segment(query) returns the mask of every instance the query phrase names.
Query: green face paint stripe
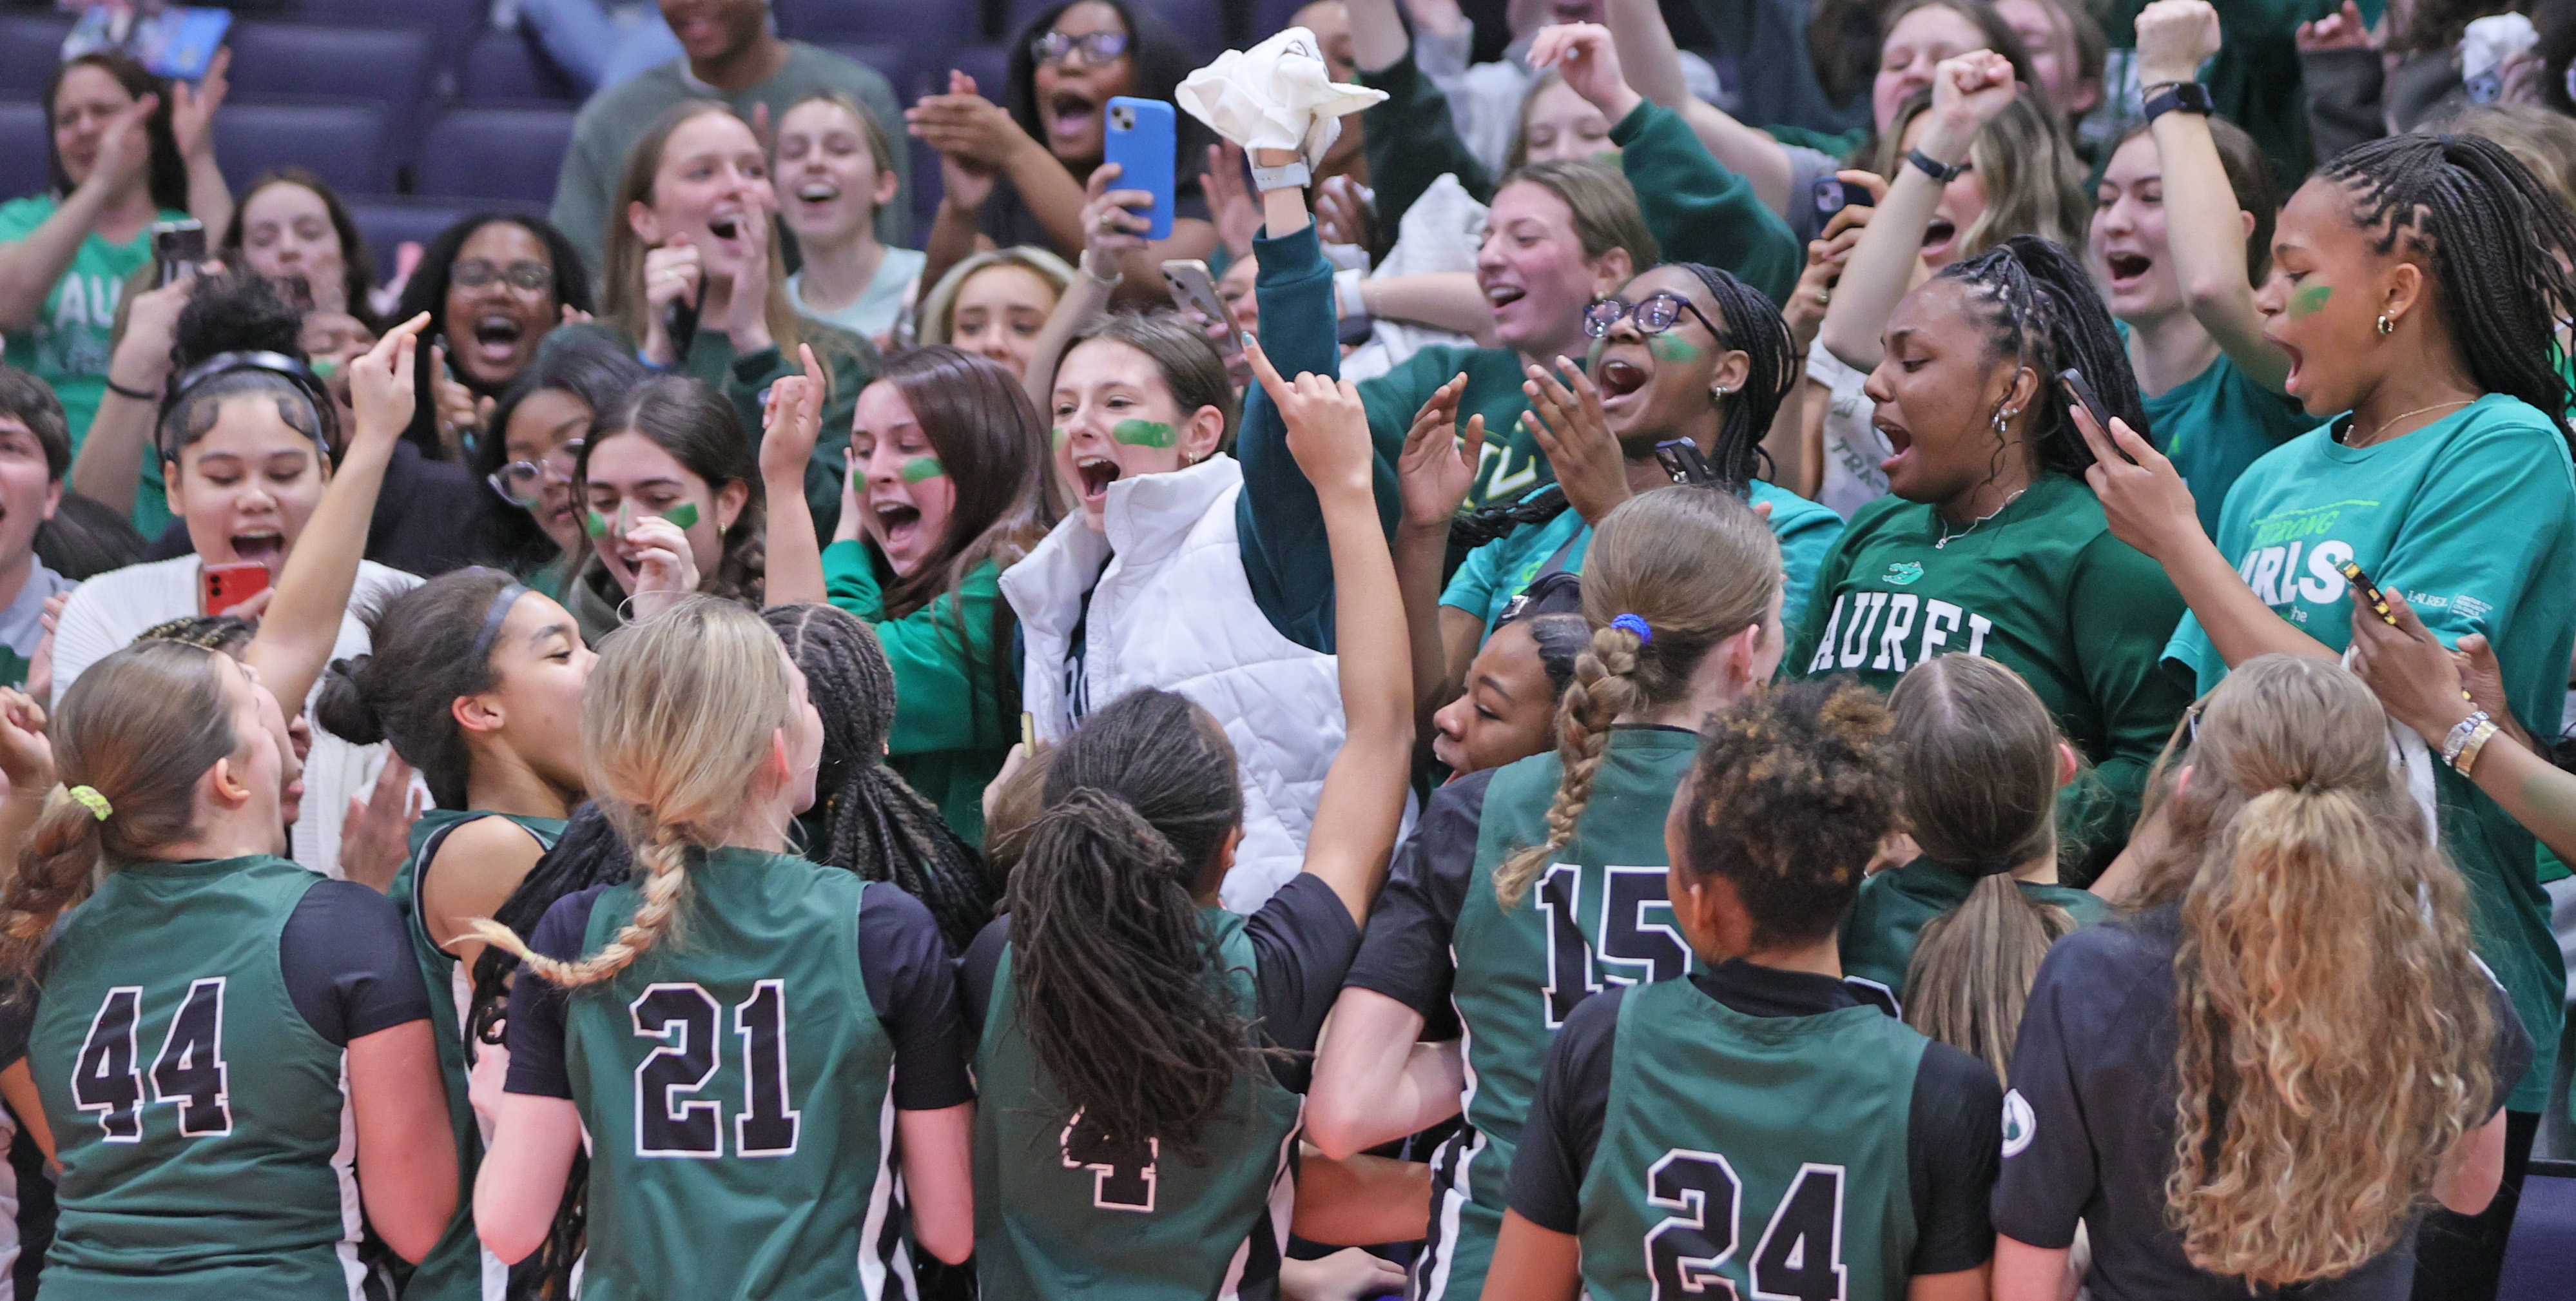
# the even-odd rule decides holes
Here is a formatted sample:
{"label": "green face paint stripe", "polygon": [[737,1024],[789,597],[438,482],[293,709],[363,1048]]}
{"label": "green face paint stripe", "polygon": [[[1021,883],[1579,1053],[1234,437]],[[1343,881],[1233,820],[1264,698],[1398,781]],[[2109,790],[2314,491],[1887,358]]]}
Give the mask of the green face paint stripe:
{"label": "green face paint stripe", "polygon": [[1679,364],[1693,361],[1702,355],[1700,349],[1694,344],[1669,332],[1647,336],[1650,351],[1659,361]]}
{"label": "green face paint stripe", "polygon": [[1118,422],[1111,430],[1112,439],[1122,444],[1159,449],[1166,449],[1176,445],[1177,437],[1171,426],[1162,423],[1135,419],[1127,419]]}
{"label": "green face paint stripe", "polygon": [[1054,446],[1060,447],[1064,445],[1068,438],[1067,430],[1060,426],[1052,428],[1052,441]]}
{"label": "green face paint stripe", "polygon": [[684,502],[662,513],[661,517],[683,530],[695,525],[700,520],[700,512],[694,503]]}
{"label": "green face paint stripe", "polygon": [[590,509],[585,512],[584,526],[587,533],[594,538],[606,536],[609,528],[609,520],[595,509]]}
{"label": "green face paint stripe", "polygon": [[2315,285],[2302,288],[2292,295],[2290,303],[2290,314],[2294,317],[2303,317],[2314,314],[2326,305],[2331,296],[2332,287],[2323,285]]}
{"label": "green face paint stripe", "polygon": [[905,461],[901,467],[900,476],[907,485],[919,483],[928,479],[945,475],[944,465],[938,458],[924,455],[911,458]]}

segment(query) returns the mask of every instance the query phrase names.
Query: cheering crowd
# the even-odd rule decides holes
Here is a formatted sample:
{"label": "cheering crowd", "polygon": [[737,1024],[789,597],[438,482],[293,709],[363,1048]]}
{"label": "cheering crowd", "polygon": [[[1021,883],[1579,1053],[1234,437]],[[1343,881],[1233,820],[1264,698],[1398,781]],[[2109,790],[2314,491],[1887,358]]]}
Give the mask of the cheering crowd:
{"label": "cheering crowd", "polygon": [[[0,1120],[10,1139],[0,1281],[21,1297],[1140,1298],[2495,1298],[2532,1153],[2565,1125],[2566,968],[2550,914],[2576,857],[2575,125],[2521,62],[2463,72],[2475,6],[2319,10],[2274,32],[2208,0],[2151,0],[2118,51],[2077,0],[1820,0],[1795,47],[1846,117],[1757,123],[1775,70],[1683,51],[1656,0],[1514,2],[1506,57],[1479,64],[1453,0],[1318,0],[1205,67],[1130,0],[1071,0],[1035,14],[998,88],[954,72],[907,108],[838,56],[775,35],[763,0],[662,0],[679,57],[597,91],[566,155],[552,216],[479,214],[380,264],[329,184],[291,168],[230,192],[214,156],[226,58],[192,84],[103,49],[52,74],[50,192],[0,204]],[[936,216],[910,229],[908,143],[938,155]]]}

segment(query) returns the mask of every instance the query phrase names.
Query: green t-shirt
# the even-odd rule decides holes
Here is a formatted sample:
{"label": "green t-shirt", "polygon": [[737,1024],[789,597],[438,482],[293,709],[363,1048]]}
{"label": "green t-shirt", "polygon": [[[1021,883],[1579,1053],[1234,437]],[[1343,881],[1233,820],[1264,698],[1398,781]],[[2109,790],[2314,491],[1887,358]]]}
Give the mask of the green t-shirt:
{"label": "green t-shirt", "polygon": [[1520,427],[1520,418],[1528,409],[1522,360],[1514,351],[1459,345],[1435,345],[1423,348],[1385,374],[1357,384],[1369,419],[1373,440],[1388,464],[1394,464],[1419,409],[1440,386],[1462,373],[1469,379],[1456,408],[1460,427],[1473,415],[1483,414],[1487,439],[1465,507],[1512,501],[1554,478],[1533,436]]}
{"label": "green t-shirt", "polygon": [[[1510,601],[1546,572],[1580,572],[1594,531],[1570,507],[1543,524],[1523,525],[1501,538],[1469,552],[1444,591],[1440,603],[1478,615],[1490,631]],[[1783,622],[1787,628],[1799,626],[1808,594],[1825,554],[1844,529],[1844,521],[1831,509],[1765,482],[1755,481],[1750,494],[1751,504],[1771,504],[1770,525],[1781,550],[1784,568]]]}
{"label": "green t-shirt", "polygon": [[2152,436],[2191,489],[2204,531],[2215,537],[2226,492],[2257,458],[2318,424],[2296,399],[2268,390],[2222,353],[2208,368],[2164,393],[2142,399]]}
{"label": "green t-shirt", "polygon": [[[1978,882],[1945,866],[1920,859],[1869,877],[1844,922],[1840,937],[1841,962],[1847,977],[1875,981],[1903,999],[1911,957],[1925,925],[1965,903]],[[2110,907],[2101,897],[2066,885],[2016,882],[2027,899],[2064,908],[2079,925],[2092,925],[2109,917]]]}
{"label": "green t-shirt", "polygon": [[2157,650],[2186,608],[2160,565],[2110,534],[2098,498],[2079,480],[2049,473],[1986,522],[1954,535],[1931,506],[1887,496],[1860,509],[1823,564],[1800,633],[1781,664],[1784,676],[1809,678],[1849,672],[1871,687],[1889,691],[1908,668],[1943,652],[1964,651],[1993,659],[2023,676],[2094,770],[2060,794],[2059,834],[2072,847],[2064,867],[2071,882],[2088,882],[2115,856],[2136,816],[2147,773],[2191,697],[2186,677],[2163,666]]}
{"label": "green t-shirt", "polygon": [[[2250,466],[2228,498],[2216,544],[2265,603],[2332,651],[2350,643],[2349,586],[2336,566],[2356,562],[2385,591],[2401,594],[2445,645],[2472,631],[2486,635],[2499,657],[2510,709],[2536,737],[2559,732],[2571,646],[2576,646],[2576,483],[2563,430],[2546,415],[2515,399],[2492,393],[2460,412],[2384,443],[2353,449],[2336,440],[2332,425],[2302,436]],[[2513,1110],[2538,1111],[2545,1099],[2564,1008],[2564,961],[2550,929],[2550,905],[2536,878],[2533,836],[2472,784],[2433,762],[2442,843],[2470,883],[2479,953],[2505,985],[2536,1045],[2534,1065],[2506,1102]],[[2229,670],[2195,617],[2183,620],[2166,652],[2212,690]]]}
{"label": "green t-shirt", "polygon": [[[7,362],[51,384],[64,406],[72,446],[77,451],[104,395],[112,349],[115,315],[128,281],[151,262],[151,234],[148,225],[123,244],[113,244],[94,231],[84,237],[66,271],[48,293],[37,321],[29,330],[9,333],[5,353]],[[60,208],[57,196],[41,195],[0,203],[0,245],[24,241]],[[162,210],[155,220],[183,220],[187,213]]]}
{"label": "green t-shirt", "polygon": [[996,565],[988,560],[963,576],[956,590],[897,620],[886,616],[881,585],[887,576],[871,543],[854,540],[833,543],[822,554],[829,601],[870,624],[893,669],[896,711],[888,735],[887,764],[939,809],[961,839],[980,848],[984,825],[981,797],[1017,739],[1017,717],[1004,711],[1000,690],[1014,667],[994,645],[996,616],[1003,611]]}

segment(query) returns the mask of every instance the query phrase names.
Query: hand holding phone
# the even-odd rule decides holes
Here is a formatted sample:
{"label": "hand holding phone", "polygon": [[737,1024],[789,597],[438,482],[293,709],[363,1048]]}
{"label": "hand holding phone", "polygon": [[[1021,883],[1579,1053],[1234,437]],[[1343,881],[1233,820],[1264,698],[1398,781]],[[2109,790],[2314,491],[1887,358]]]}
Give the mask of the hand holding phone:
{"label": "hand holding phone", "polygon": [[2348,560],[2338,565],[2338,569],[2356,589],[2361,599],[2390,627],[2400,627],[2384,596],[2358,564]]}
{"label": "hand holding phone", "polygon": [[1835,176],[1829,175],[1817,179],[1813,188],[1815,207],[1821,217],[1828,218],[1848,207],[1873,207],[1875,202],[1874,196],[1865,187],[1845,182]]}
{"label": "hand holding phone", "polygon": [[266,564],[251,561],[205,565],[201,567],[201,591],[203,612],[208,616],[224,615],[268,591],[270,584],[270,574]]}
{"label": "hand holding phone", "polygon": [[193,276],[206,257],[206,236],[203,224],[193,217],[155,223],[152,228],[153,255],[155,266],[155,287],[162,287]]}
{"label": "hand holding phone", "polygon": [[1177,306],[1196,311],[1211,324],[1222,327],[1222,334],[1214,341],[1222,356],[1230,362],[1241,350],[1241,331],[1227,304],[1218,296],[1206,264],[1198,259],[1174,259],[1161,262],[1161,272]]}
{"label": "hand holding phone", "polygon": [[1102,162],[1120,165],[1115,188],[1145,191],[1154,198],[1144,210],[1128,209],[1150,220],[1150,228],[1141,233],[1148,239],[1158,240],[1170,237],[1173,222],[1176,156],[1176,117],[1173,105],[1157,100],[1121,96],[1110,98]]}

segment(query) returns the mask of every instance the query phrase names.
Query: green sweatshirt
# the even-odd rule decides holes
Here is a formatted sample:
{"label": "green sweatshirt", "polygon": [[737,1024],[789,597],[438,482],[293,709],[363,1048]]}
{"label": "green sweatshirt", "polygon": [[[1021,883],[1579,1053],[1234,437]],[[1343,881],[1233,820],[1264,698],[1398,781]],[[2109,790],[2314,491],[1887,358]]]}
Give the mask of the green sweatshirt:
{"label": "green sweatshirt", "polygon": [[2020,674],[2048,707],[2069,740],[2095,767],[2059,800],[2061,838],[2086,851],[2067,866],[2070,883],[2086,884],[2116,855],[2134,821],[2148,771],[2191,698],[2188,676],[2163,665],[2161,647],[2186,608],[2161,566],[2110,534],[2099,501],[2082,481],[2047,473],[1993,517],[1963,532],[1953,532],[1930,506],[1887,496],[1860,509],[1825,560],[1809,600],[1804,627],[1782,662],[1783,675],[1810,678],[1849,672],[1871,687],[1888,691],[1911,666],[1942,653],[1960,651],[1987,656]]}
{"label": "green sweatshirt", "polygon": [[833,543],[821,554],[829,601],[872,625],[892,668],[896,690],[895,716],[888,734],[888,765],[939,808],[959,837],[980,849],[983,832],[982,796],[1017,739],[1017,721],[1002,705],[1001,684],[1016,669],[996,645],[996,615],[1004,608],[998,586],[999,568],[988,560],[966,574],[956,590],[899,619],[886,616],[882,586],[892,575],[871,543],[854,540]]}
{"label": "green sweatshirt", "polygon": [[[856,396],[879,372],[881,358],[870,342],[832,326],[806,319],[798,327],[831,376],[831,389],[821,414],[821,433],[806,472],[805,494],[820,538],[828,540],[836,530]],[[764,406],[768,388],[778,378],[803,373],[789,352],[776,347],[737,357],[729,337],[719,330],[700,329],[675,372],[703,381],[721,393],[734,407],[743,432],[756,453],[764,426]],[[632,353],[641,345],[605,319],[550,331],[541,348],[579,332],[608,339]]]}
{"label": "green sweatshirt", "polygon": [[[2465,409],[2386,442],[2355,448],[2338,441],[2334,424],[2307,433],[2253,463],[2228,496],[2216,541],[2258,598],[2331,651],[2347,649],[2351,635],[2350,588],[2336,566],[2356,562],[2383,591],[2401,593],[2431,632],[2447,645],[2474,631],[2488,638],[2498,657],[2510,709],[2536,738],[2558,735],[2571,647],[2576,644],[2576,490],[2564,434],[2552,418],[2513,398],[2492,393]],[[2505,1104],[2517,1111],[2538,1111],[2546,1101],[2565,1003],[2564,965],[2550,926],[2550,901],[2537,882],[2533,835],[2437,756],[2430,761],[2443,846],[2470,885],[2478,952],[2510,994],[2536,1045],[2534,1063]],[[2167,653],[2212,690],[2230,670],[2194,616],[2176,629]]]}

